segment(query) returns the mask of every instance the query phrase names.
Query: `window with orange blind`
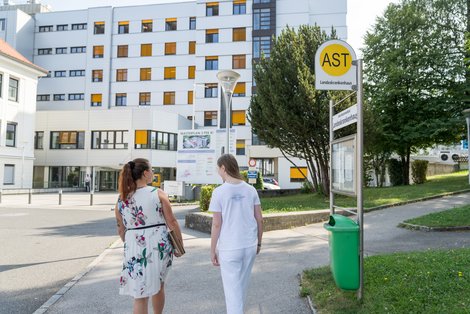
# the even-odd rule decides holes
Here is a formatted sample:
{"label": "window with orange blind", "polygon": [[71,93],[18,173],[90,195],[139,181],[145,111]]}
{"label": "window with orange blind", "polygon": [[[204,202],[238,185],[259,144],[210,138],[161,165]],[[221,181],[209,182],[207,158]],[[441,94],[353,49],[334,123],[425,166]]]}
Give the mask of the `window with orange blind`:
{"label": "window with orange blind", "polygon": [[92,82],[102,82],[103,80],[103,70],[92,70]]}
{"label": "window with orange blind", "polygon": [[177,18],[166,18],[165,21],[165,30],[168,31],[173,31],[177,30]]}
{"label": "window with orange blind", "polygon": [[219,3],[217,2],[207,2],[206,5],[206,16],[218,16],[219,14]]}
{"label": "window with orange blind", "polygon": [[190,41],[189,43],[188,50],[188,54],[195,54],[196,48],[196,42],[194,41]]}
{"label": "window with orange blind", "polygon": [[93,46],[93,58],[103,58],[104,54],[104,46],[100,45],[101,46]]}
{"label": "window with orange blind", "polygon": [[234,0],[233,3],[233,15],[237,15],[246,14],[246,0]]}
{"label": "window with orange blind", "polygon": [[127,81],[127,69],[117,69],[116,72],[116,81],[119,82],[123,82]]}
{"label": "window with orange blind", "polygon": [[245,140],[236,140],[236,155],[245,155]]}
{"label": "window with orange blind", "polygon": [[219,29],[206,29],[206,43],[218,43],[219,41]]}
{"label": "window with orange blind", "polygon": [[77,132],[73,132],[63,131],[64,132],[59,132],[59,139],[58,143],[61,144],[75,144],[77,141]]}
{"label": "window with orange blind", "polygon": [[300,168],[295,167],[291,167],[290,170],[290,182],[301,182],[305,181],[305,177],[307,176],[307,167],[298,167]]}
{"label": "window with orange blind", "polygon": [[129,21],[122,21],[118,22],[118,34],[125,34],[129,33]]}
{"label": "window with orange blind", "polygon": [[150,20],[142,20],[142,24],[141,31],[144,32],[152,32],[153,30],[153,22],[150,18]]}
{"label": "window with orange blind", "polygon": [[246,67],[246,55],[233,55],[232,58],[232,68],[235,69],[245,69]]}
{"label": "window with orange blind", "polygon": [[246,125],[246,114],[245,110],[236,110],[232,111],[232,125],[236,126],[239,125]]}
{"label": "window with orange blind", "polygon": [[141,68],[140,71],[140,80],[143,81],[151,80],[151,68]]}
{"label": "window with orange blind", "polygon": [[187,96],[187,101],[188,105],[193,105],[194,97],[194,92],[192,91],[188,91]]}
{"label": "window with orange blind", "polygon": [[169,43],[165,43],[165,55],[172,55],[176,54],[176,42],[167,42]]}
{"label": "window with orange blind", "polygon": [[118,45],[117,48],[117,57],[120,58],[124,57],[128,57],[128,45]]}
{"label": "window with orange blind", "polygon": [[171,80],[176,79],[176,67],[165,67],[164,70],[164,79],[167,80]]}
{"label": "window with orange blind", "polygon": [[102,94],[91,94],[91,106],[95,107],[97,106],[101,106],[102,104]]}
{"label": "window with orange blind", "polygon": [[141,92],[143,93],[139,93],[139,105],[142,106],[149,106],[151,103],[151,93],[149,92]]}
{"label": "window with orange blind", "polygon": [[233,28],[233,36],[232,40],[233,42],[242,41],[246,41],[246,28]]}
{"label": "window with orange blind", "polygon": [[[148,130],[135,130],[135,145],[148,145]],[[139,147],[142,148],[144,147]]]}
{"label": "window with orange blind", "polygon": [[235,87],[233,94],[233,97],[245,97],[246,93],[246,83],[244,82],[238,82],[236,86]]}
{"label": "window with orange blind", "polygon": [[152,56],[152,44],[141,44],[141,56]]}
{"label": "window with orange blind", "polygon": [[169,92],[164,92],[164,96],[163,103],[165,105],[174,105],[175,103],[175,92],[173,91]]}
{"label": "window with orange blind", "polygon": [[104,21],[100,21],[98,22],[94,22],[94,34],[104,34],[105,32],[105,23]]}
{"label": "window with orange blind", "polygon": [[188,79],[193,79],[195,78],[195,74],[196,68],[195,66],[188,66]]}

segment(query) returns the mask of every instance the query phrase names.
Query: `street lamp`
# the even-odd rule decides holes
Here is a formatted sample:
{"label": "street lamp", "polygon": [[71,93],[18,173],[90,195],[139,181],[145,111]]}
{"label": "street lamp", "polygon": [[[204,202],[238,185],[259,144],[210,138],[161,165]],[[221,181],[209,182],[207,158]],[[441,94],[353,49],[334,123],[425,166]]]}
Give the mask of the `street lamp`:
{"label": "street lamp", "polygon": [[26,144],[28,144],[28,142],[26,141],[22,141],[22,158],[21,175],[21,188],[25,187],[24,186],[24,176],[25,158],[25,152]]}
{"label": "street lamp", "polygon": [[466,109],[462,112],[466,119],[467,127],[467,141],[468,155],[467,153],[469,176],[469,185],[470,183],[470,147],[469,143],[470,137],[470,109]]}
{"label": "street lamp", "polygon": [[[226,140],[225,150],[224,148],[221,153],[229,153],[229,143],[231,123],[231,102],[234,89],[238,79],[240,78],[240,74],[234,71],[230,70],[223,70],[218,72],[217,77],[222,88],[225,104]],[[221,122],[222,120],[222,113],[221,115]],[[221,114],[223,109],[221,108]]]}

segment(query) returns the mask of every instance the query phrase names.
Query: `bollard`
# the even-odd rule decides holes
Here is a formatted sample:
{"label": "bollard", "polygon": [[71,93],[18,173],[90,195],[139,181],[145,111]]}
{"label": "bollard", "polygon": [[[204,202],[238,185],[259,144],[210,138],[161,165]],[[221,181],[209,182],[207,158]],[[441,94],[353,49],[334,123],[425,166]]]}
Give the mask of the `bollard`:
{"label": "bollard", "polygon": [[93,200],[94,192],[92,191],[90,191],[90,206],[94,205],[93,204]]}
{"label": "bollard", "polygon": [[59,205],[63,204],[62,203],[62,190],[59,190]]}
{"label": "bollard", "polygon": [[32,198],[32,191],[33,190],[29,189],[28,196],[28,204],[31,204]]}

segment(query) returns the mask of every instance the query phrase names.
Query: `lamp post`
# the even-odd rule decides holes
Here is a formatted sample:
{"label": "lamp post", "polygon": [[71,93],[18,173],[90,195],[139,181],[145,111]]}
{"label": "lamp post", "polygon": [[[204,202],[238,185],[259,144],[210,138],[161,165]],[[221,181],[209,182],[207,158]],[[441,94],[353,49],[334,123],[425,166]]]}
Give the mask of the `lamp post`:
{"label": "lamp post", "polygon": [[467,127],[467,146],[468,152],[467,156],[468,160],[469,180],[469,185],[470,183],[470,147],[469,143],[470,139],[470,109],[466,109],[462,112],[466,119]]}
{"label": "lamp post", "polygon": [[[230,70],[223,70],[218,72],[217,77],[222,88],[225,105],[225,113],[226,143],[224,149],[222,150],[222,154],[229,153],[230,134],[231,122],[231,102],[234,89],[238,79],[240,78],[240,74],[234,71]],[[222,114],[221,116],[221,122],[222,120]]]}
{"label": "lamp post", "polygon": [[24,188],[24,175],[25,157],[25,152],[26,144],[28,144],[28,142],[27,141],[23,141],[22,144],[22,158],[21,175],[21,188]]}

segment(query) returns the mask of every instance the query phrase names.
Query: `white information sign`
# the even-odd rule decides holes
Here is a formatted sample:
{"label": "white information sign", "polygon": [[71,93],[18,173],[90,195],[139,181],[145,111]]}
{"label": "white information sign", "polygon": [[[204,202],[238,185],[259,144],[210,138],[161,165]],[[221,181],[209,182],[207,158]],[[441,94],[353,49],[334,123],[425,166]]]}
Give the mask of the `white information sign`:
{"label": "white information sign", "polygon": [[355,181],[356,173],[356,136],[354,135],[335,140],[332,144],[332,183],[333,191],[340,194],[356,195],[356,179]]}
{"label": "white information sign", "polygon": [[175,181],[171,181],[165,180],[164,183],[164,190],[168,195],[183,196],[183,188],[184,184],[183,182]]}
{"label": "white information sign", "polygon": [[337,114],[333,116],[333,130],[335,131],[349,125],[357,122],[357,104],[356,104]]}
{"label": "white information sign", "polygon": [[315,88],[318,90],[353,90],[353,85],[357,85],[356,67],[352,63],[356,58],[355,52],[349,44],[340,40],[331,40],[322,44],[318,49],[315,56]]}
{"label": "white information sign", "polygon": [[[220,156],[222,147],[225,145],[226,137],[225,129],[214,129],[210,130],[204,129],[199,130],[183,130],[179,131],[178,136],[177,165],[177,181],[200,184],[216,184],[223,183],[217,172],[217,160]],[[235,155],[236,129],[230,129],[230,153]]]}

